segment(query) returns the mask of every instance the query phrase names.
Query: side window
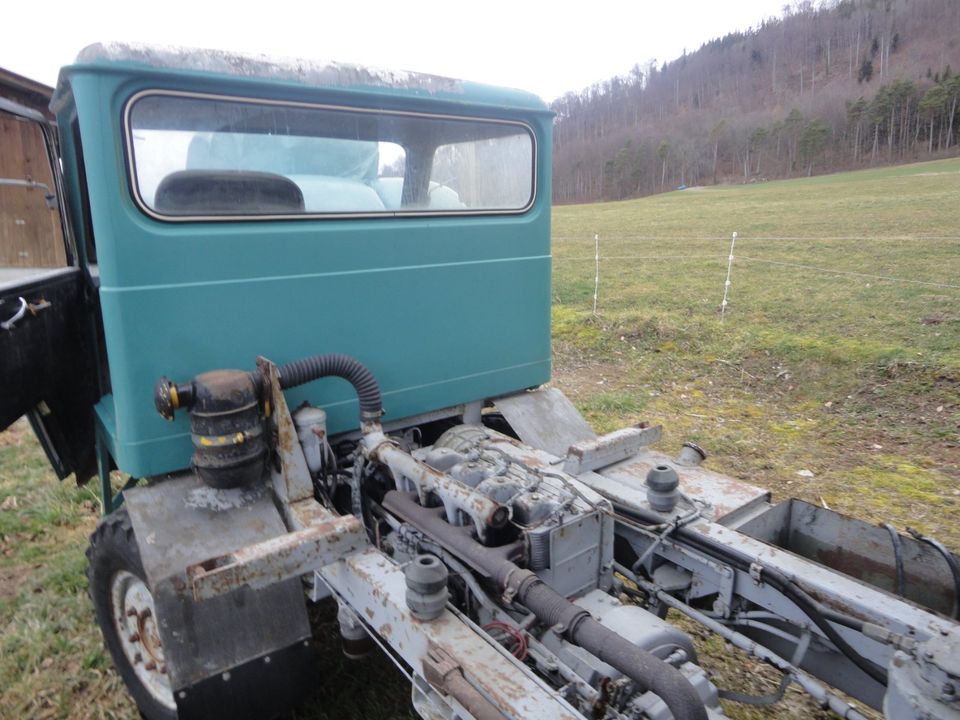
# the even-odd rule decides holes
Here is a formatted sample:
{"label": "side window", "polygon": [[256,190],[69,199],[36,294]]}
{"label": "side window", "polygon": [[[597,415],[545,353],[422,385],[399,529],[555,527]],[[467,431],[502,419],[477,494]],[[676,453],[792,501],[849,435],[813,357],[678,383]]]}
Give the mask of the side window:
{"label": "side window", "polygon": [[42,132],[37,124],[0,111],[0,284],[27,279],[32,275],[38,275],[49,269],[66,267],[67,259],[60,221],[54,198],[54,184]]}
{"label": "side window", "polygon": [[533,200],[534,141],[530,129],[518,123],[316,106],[289,105],[224,98],[152,92],[133,98],[127,109],[132,179],[137,200],[148,213],[168,219],[209,219],[265,216],[430,214],[484,212],[523,212]]}

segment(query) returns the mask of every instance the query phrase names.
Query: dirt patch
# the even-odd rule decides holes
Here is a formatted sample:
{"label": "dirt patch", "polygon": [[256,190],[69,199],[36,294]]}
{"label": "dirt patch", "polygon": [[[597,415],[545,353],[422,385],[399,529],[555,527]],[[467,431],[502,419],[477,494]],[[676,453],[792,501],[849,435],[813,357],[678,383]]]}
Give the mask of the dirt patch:
{"label": "dirt patch", "polygon": [[5,600],[14,597],[18,594],[19,590],[32,574],[30,566],[24,565],[17,565],[13,566],[0,568],[0,600]]}
{"label": "dirt patch", "polygon": [[18,447],[24,444],[24,440],[32,441],[34,437],[31,429],[27,421],[23,417],[0,433],[0,447]]}

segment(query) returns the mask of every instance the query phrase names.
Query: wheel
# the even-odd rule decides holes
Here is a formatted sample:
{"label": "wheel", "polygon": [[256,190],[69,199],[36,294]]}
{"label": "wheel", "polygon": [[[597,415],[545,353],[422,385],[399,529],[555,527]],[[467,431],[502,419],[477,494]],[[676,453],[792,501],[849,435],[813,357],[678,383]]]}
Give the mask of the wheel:
{"label": "wheel", "polygon": [[159,636],[154,601],[148,588],[131,522],[124,508],[102,519],[91,537],[87,552],[89,591],[98,624],[117,670],[130,692],[143,716],[149,720],[177,720],[176,704],[166,670],[163,651]]}

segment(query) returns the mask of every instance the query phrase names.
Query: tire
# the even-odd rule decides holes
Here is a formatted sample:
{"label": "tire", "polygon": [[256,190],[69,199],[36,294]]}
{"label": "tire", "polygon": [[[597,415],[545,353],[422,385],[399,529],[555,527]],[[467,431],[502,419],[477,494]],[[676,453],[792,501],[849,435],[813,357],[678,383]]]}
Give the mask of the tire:
{"label": "tire", "polygon": [[125,509],[120,509],[101,520],[91,537],[87,552],[89,592],[97,620],[115,667],[146,720],[177,720],[177,710],[164,663],[162,648],[157,631],[157,619],[152,596],[147,586],[138,547],[130,519]]}

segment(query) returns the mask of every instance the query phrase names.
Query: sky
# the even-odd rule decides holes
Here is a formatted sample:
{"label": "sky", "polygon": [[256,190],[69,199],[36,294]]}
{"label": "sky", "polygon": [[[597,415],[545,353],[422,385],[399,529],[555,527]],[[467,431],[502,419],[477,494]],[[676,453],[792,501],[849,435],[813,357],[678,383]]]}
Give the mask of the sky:
{"label": "sky", "polygon": [[0,66],[52,86],[60,67],[70,63],[84,45],[107,40],[212,48],[250,53],[347,62],[428,73],[524,89],[548,101],[616,75],[626,74],[634,64],[669,61],[731,31],[747,29],[781,13],[785,0],[588,0],[575,3],[511,0],[444,1],[382,0],[284,0],[277,2],[238,0],[231,2],[167,0],[139,5],[135,0],[56,0],[45,4],[42,13],[33,2],[9,2],[3,12],[4,37],[0,47]]}

